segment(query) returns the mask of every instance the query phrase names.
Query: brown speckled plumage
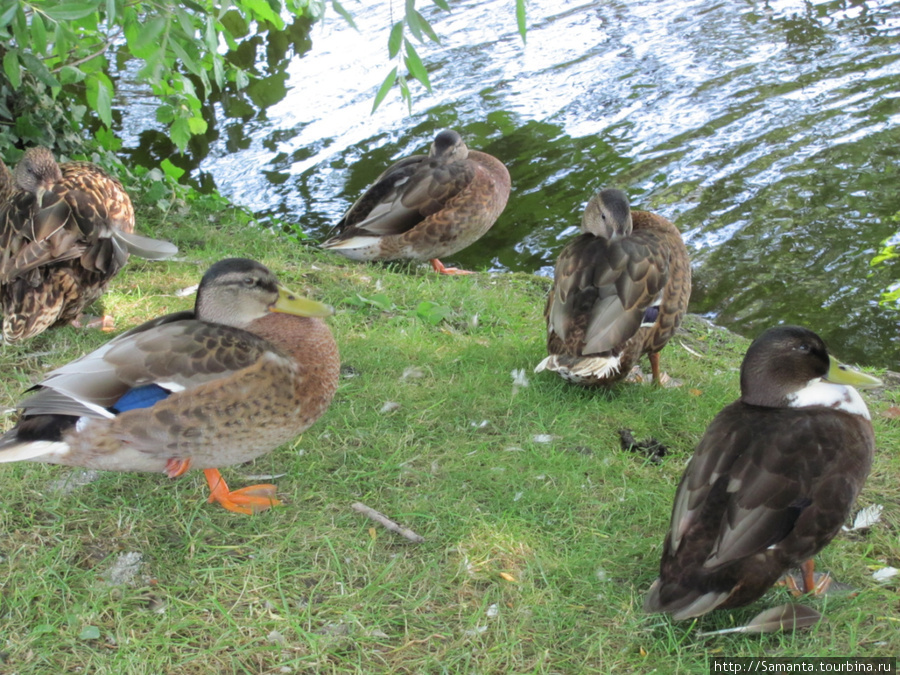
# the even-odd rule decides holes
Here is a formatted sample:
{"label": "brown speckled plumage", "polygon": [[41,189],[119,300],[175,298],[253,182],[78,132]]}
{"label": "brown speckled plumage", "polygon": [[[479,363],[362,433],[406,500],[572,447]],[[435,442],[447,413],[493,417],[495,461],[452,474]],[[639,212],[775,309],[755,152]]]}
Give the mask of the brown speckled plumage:
{"label": "brown speckled plumage", "polygon": [[[0,439],[0,461],[27,460],[120,471],[169,471],[173,461],[192,468],[211,469],[251,460],[291,440],[308,428],[328,407],[336,388],[339,372],[338,350],[329,329],[318,317],[330,310],[319,304],[298,300],[276,285],[274,275],[256,262],[231,258],[213,266],[200,284],[196,310],[168,315],[136,327],[92,353],[49,374],[20,405],[20,422]],[[131,409],[122,396],[151,384],[153,400]],[[313,305],[314,316],[293,315],[311,310],[305,305]]]}
{"label": "brown speckled plumage", "polygon": [[132,203],[120,182],[90,162],[73,162],[58,164],[48,148],[30,148],[16,167],[14,188],[0,203],[0,301],[3,313],[3,339],[11,342],[33,337],[50,327],[76,319],[82,310],[100,297],[110,281],[127,261],[129,252],[143,254],[133,246],[134,242],[157,244],[163,248],[147,257],[165,257],[177,251],[173,246],[133,235],[135,222]]}
{"label": "brown speckled plumage", "polygon": [[683,475],[674,500],[670,528],[663,547],[660,574],[645,599],[645,611],[671,613],[676,620],[696,617],[715,609],[742,606],[759,598],[790,568],[810,559],[838,534],[869,472],[874,455],[874,434],[864,402],[851,386],[878,386],[877,380],[831,363],[823,341],[812,331],[794,326],[783,326],[768,330],[750,346],[741,368],[741,398],[723,409],[708,427]]}
{"label": "brown speckled plumage", "polygon": [[336,226],[338,233],[323,243],[323,247],[355,260],[433,260],[455,253],[476,241],[492,226],[504,209],[510,192],[510,178],[507,169],[499,160],[485,153],[468,150],[457,132],[446,130],[437,135],[428,155],[415,155],[404,159],[389,167],[348,211]]}
{"label": "brown speckled plumage", "polygon": [[623,191],[607,189],[599,192],[588,202],[582,225],[583,232],[565,247],[557,260],[553,283],[545,308],[548,356],[535,370],[554,370],[566,379],[587,386],[611,384],[625,377],[643,354],[650,354],[655,376],[657,369],[655,356],[675,333],[687,308],[691,285],[690,261],[679,231],[671,222],[655,214],[643,211],[632,211]]}

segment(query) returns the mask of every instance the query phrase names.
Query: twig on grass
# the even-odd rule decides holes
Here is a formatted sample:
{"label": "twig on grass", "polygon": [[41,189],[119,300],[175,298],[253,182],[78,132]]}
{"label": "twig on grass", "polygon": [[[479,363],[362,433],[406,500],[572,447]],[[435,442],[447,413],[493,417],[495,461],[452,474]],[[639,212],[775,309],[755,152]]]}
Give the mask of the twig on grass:
{"label": "twig on grass", "polygon": [[387,517],[383,514],[359,502],[356,502],[351,505],[353,509],[359,512],[382,525],[387,529],[396,533],[416,543],[421,543],[425,541],[424,537],[407,528],[403,527]]}

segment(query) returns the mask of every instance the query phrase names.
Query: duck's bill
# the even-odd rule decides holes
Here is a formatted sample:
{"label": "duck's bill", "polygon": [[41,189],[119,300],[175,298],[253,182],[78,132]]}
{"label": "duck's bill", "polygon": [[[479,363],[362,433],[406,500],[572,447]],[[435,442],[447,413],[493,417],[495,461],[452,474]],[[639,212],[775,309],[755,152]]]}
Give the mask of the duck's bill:
{"label": "duck's bill", "polygon": [[830,367],[825,379],[830,382],[838,384],[850,385],[862,389],[879,387],[884,383],[879,379],[864,373],[852,369],[847,366],[840,363],[835,359],[831,357]]}
{"label": "duck's bill", "polygon": [[325,317],[333,314],[334,310],[331,306],[299,296],[283,286],[279,286],[279,294],[276,303],[271,307],[271,311],[278,312],[307,317]]}

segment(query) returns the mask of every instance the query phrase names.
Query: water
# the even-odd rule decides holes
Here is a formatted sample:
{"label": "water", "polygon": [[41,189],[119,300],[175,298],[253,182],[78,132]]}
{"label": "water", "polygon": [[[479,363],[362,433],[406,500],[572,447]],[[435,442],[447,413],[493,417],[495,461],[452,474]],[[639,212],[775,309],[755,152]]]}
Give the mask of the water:
{"label": "water", "polygon": [[900,1],[862,1],[639,0],[593,2],[530,0],[527,45],[517,35],[512,0],[461,0],[449,14],[432,7],[421,8],[444,42],[420,48],[435,90],[433,95],[416,94],[412,116],[393,95],[371,116],[372,97],[389,69],[385,42],[392,19],[390,2],[351,3],[360,34],[334,16],[312,29],[310,51],[286,64],[271,99],[288,95],[257,116],[219,104],[219,125],[193,171],[237,202],[294,223],[313,237],[321,237],[389,162],[426,148],[437,129],[452,127],[463,133],[470,147],[490,152],[508,164],[514,185],[509,205],[494,228],[478,243],[447,261],[477,269],[532,271],[550,275],[556,255],[575,232],[586,199],[601,186],[626,189],[635,208],[651,209],[673,220],[683,232],[695,265],[692,308],[749,337],[778,322],[802,323],[821,333],[839,358],[868,365],[899,367],[898,309],[878,303],[885,291],[900,278],[900,261],[870,265],[885,241],[897,241],[900,206]]}

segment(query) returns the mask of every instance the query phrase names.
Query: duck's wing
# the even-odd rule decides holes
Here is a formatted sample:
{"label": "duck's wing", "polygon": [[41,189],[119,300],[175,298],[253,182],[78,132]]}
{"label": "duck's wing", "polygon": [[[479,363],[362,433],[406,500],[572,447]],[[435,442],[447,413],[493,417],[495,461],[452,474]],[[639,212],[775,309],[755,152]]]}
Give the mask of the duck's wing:
{"label": "duck's wing", "polygon": [[476,167],[469,160],[444,162],[425,156],[413,156],[400,161],[388,169],[348,212],[337,226],[343,234],[384,236],[403,234],[414,227],[428,216],[438,212],[456,195],[473,181]]}
{"label": "duck's wing", "polygon": [[658,302],[667,279],[669,261],[652,239],[637,233],[628,237],[609,240],[582,233],[561,252],[556,266],[554,287],[548,309],[548,321],[551,328],[564,340],[575,331],[583,343],[581,354],[594,354],[606,352],[625,342],[640,328],[647,310]]}
{"label": "duck's wing", "polygon": [[790,534],[792,549],[811,555],[832,537],[842,523],[868,469],[861,457],[850,457],[847,462],[836,461],[848,445],[847,416],[826,409],[799,413],[794,409],[762,409],[736,402],[725,408],[708,428],[685,472],[675,498],[671,524],[671,553],[676,555],[680,547],[707,537],[708,554],[702,567],[710,570],[783,544]]}
{"label": "duck's wing", "polygon": [[22,276],[31,270],[51,263],[69,260],[81,257],[87,248],[87,239],[76,221],[68,203],[55,192],[46,191],[40,205],[32,194],[20,191],[0,209],[0,245],[2,249],[0,256],[0,283],[6,283]]}
{"label": "duck's wing", "polygon": [[[118,337],[99,349],[50,373],[19,406],[26,415],[53,414],[96,417],[111,417],[122,398],[136,390],[156,392],[156,400],[172,393],[187,390],[205,383],[223,379],[258,362],[267,354],[275,358],[285,358],[266,341],[244,330],[190,319],[166,317],[164,321],[155,321]],[[143,407],[132,402],[129,407]]]}

